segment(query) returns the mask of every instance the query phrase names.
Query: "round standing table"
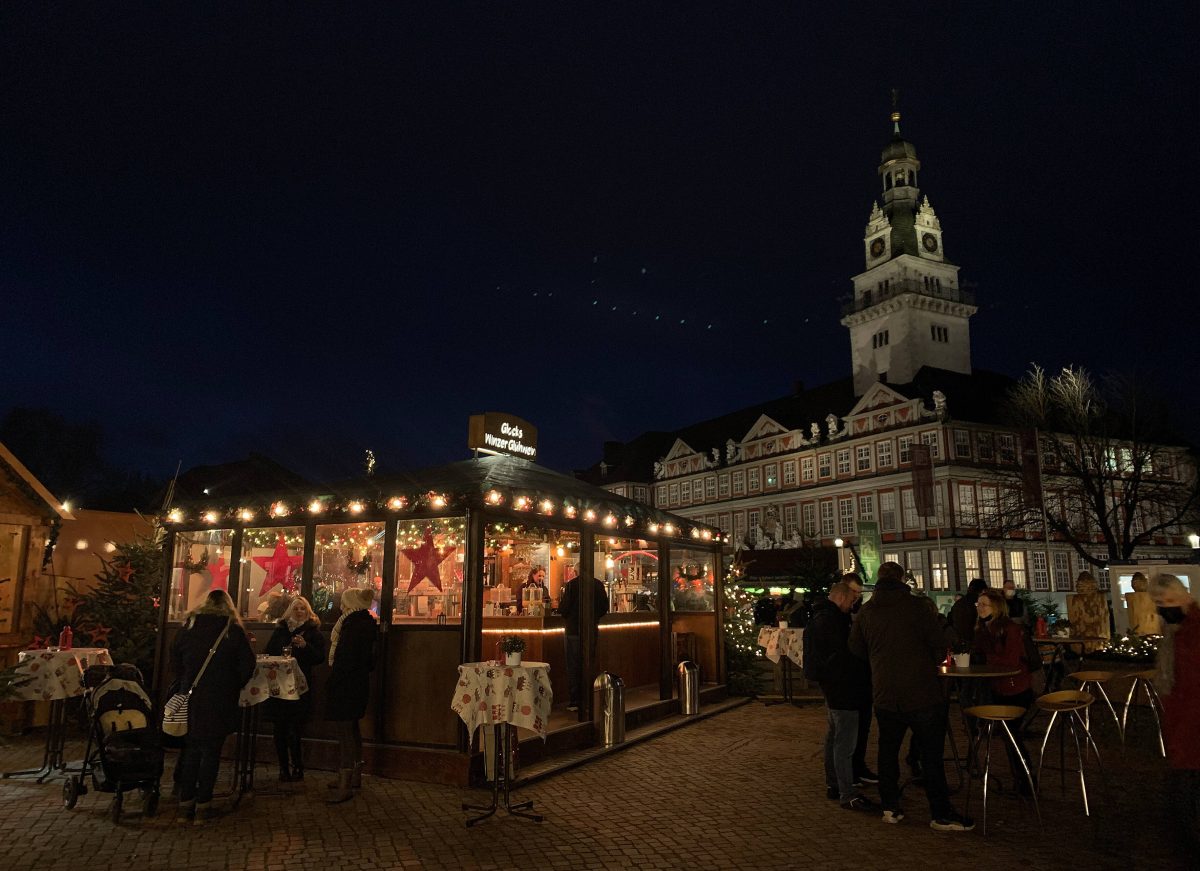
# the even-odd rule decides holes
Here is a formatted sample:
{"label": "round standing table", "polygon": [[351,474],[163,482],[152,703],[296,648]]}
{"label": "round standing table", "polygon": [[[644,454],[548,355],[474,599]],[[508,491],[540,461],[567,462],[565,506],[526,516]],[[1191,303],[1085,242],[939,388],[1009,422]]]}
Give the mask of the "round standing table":
{"label": "round standing table", "polygon": [[1086,644],[1107,640],[1099,637],[1089,636],[1054,636],[1040,637],[1034,636],[1033,640],[1040,650],[1045,646],[1050,647],[1052,651],[1050,662],[1043,664],[1043,672],[1046,678],[1046,693],[1055,691],[1061,686],[1061,678],[1057,681],[1052,680],[1058,672],[1057,666],[1061,664],[1065,676],[1065,650],[1070,647],[1075,646],[1079,647],[1080,660],[1086,657]]}
{"label": "round standing table", "polygon": [[242,712],[241,722],[236,738],[233,793],[235,806],[239,803],[243,795],[254,792],[254,772],[257,754],[257,736],[261,715],[261,703],[270,698],[276,698],[287,701],[295,701],[309,689],[306,679],[295,658],[261,654],[256,657],[255,671],[240,693],[238,702]]}
{"label": "round standing table", "polygon": [[760,629],[756,644],[764,648],[766,657],[777,665],[781,665],[782,699],[765,701],[765,707],[786,703],[793,703],[792,682],[793,665],[803,668],[803,629],[792,627],[776,627],[766,626]]}

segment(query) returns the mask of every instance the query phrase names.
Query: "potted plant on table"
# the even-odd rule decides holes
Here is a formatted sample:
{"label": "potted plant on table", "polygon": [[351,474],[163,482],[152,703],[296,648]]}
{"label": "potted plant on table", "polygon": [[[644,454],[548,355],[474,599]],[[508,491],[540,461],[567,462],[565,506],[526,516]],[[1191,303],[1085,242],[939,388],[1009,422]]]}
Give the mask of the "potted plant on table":
{"label": "potted plant on table", "polygon": [[505,655],[505,664],[509,666],[518,666],[521,664],[522,654],[526,647],[526,643],[525,639],[519,636],[505,636],[501,638],[499,646],[501,650]]}

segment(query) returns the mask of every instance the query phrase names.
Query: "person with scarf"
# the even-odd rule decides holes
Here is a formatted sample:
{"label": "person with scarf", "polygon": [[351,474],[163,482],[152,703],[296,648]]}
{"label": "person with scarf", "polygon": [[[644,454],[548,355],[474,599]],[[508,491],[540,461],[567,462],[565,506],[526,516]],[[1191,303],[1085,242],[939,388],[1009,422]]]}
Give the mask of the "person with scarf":
{"label": "person with scarf", "polygon": [[1188,589],[1176,575],[1160,574],[1150,582],[1150,591],[1163,624],[1163,636],[1157,649],[1155,687],[1161,698],[1164,716],[1162,726],[1168,765],[1166,794],[1169,814],[1174,824],[1172,834],[1181,859],[1192,862],[1200,851],[1200,839],[1197,834],[1197,808],[1200,803],[1200,719],[1200,607]]}
{"label": "person with scarf", "polygon": [[325,687],[325,719],[333,723],[339,744],[339,777],[331,786],[332,794],[325,800],[331,804],[343,802],[353,797],[353,790],[361,785],[362,741],[359,722],[365,714],[370,694],[370,673],[374,667],[374,653],[377,624],[370,610],[374,597],[373,588],[349,588],[341,596],[342,614],[332,630],[328,658],[330,668]]}
{"label": "person with scarf", "polygon": [[[272,655],[283,655],[285,648],[289,647],[309,687],[313,687],[313,667],[325,659],[326,643],[317,618],[307,600],[299,595],[292,600],[267,644],[266,653]],[[266,703],[266,712],[274,725],[274,739],[279,765],[279,782],[300,781],[304,776],[302,748],[304,726],[311,715],[313,706],[311,690],[294,700],[271,698]]]}
{"label": "person with scarf", "polygon": [[[976,604],[978,618],[973,635],[973,652],[982,656],[985,664],[1005,669],[1017,669],[1016,675],[990,679],[992,704],[1019,707],[1027,711],[1032,706],[1034,697],[1030,664],[1026,661],[1023,630],[1008,614],[1008,598],[1002,593],[988,589],[981,593]],[[1032,796],[1032,788],[1025,775],[1022,760],[1032,770],[1029,754],[1023,740],[1023,719],[1012,724],[1013,734],[1017,749],[1005,743],[1013,778],[1019,793],[1024,796]]]}
{"label": "person with scarf", "polygon": [[192,691],[188,707],[188,728],[178,766],[179,800],[177,822],[203,825],[213,817],[211,805],[220,763],[221,749],[228,735],[237,730],[241,717],[238,699],[241,689],[254,673],[256,657],[229,594],[223,588],[209,591],[195,610],[191,612],[173,641],[171,653],[172,670],[182,691]]}

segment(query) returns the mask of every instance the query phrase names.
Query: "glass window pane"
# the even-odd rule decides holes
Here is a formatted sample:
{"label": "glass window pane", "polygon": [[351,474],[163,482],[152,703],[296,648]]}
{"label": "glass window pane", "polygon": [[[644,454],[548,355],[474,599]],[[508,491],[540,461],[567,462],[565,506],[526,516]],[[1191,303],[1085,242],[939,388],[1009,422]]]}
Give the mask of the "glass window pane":
{"label": "glass window pane", "polygon": [[594,571],[597,578],[603,581],[609,596],[610,614],[618,614],[636,612],[657,612],[658,594],[658,556],[657,547],[644,540],[597,536],[595,540]]}
{"label": "glass window pane", "polygon": [[461,623],[462,599],[465,562],[465,518],[450,517],[420,520],[402,520],[397,522],[396,565],[392,623],[436,622]]}
{"label": "glass window pane", "polygon": [[703,612],[714,610],[714,566],[711,552],[685,549],[678,550],[672,549],[670,553],[672,578],[671,585],[672,607],[675,611]]}
{"label": "glass window pane", "polygon": [[246,529],[243,533],[240,573],[241,580],[238,607],[240,615],[251,620],[272,621],[280,619],[294,595],[299,594],[304,550],[305,530],[302,526]]}
{"label": "glass window pane", "polygon": [[371,586],[376,592],[376,601],[371,610],[378,617],[379,592],[382,586],[383,558],[385,527],[382,522],[370,523],[325,524],[316,526],[316,545],[314,553],[312,607],[323,623],[334,623],[340,616],[340,598],[345,589]]}
{"label": "glass window pane", "polygon": [[[171,592],[167,619],[173,621],[182,620],[189,610],[199,605],[202,598],[212,589],[228,589],[231,561],[232,530],[200,530],[188,532],[179,532],[176,536],[171,578]],[[230,594],[236,598],[236,587]]]}

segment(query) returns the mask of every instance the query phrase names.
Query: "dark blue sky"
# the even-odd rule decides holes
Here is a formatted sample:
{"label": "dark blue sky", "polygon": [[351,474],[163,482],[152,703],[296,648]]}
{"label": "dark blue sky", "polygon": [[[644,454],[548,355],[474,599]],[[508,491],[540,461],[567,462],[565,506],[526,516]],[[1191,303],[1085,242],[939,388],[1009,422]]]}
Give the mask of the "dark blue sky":
{"label": "dark blue sky", "polygon": [[510,410],[540,425],[543,462],[566,469],[595,461],[603,440],[679,426],[848,373],[850,352],[837,305],[861,264],[861,237],[878,185],[875,165],[888,136],[889,88],[900,88],[904,130],[923,160],[922,185],[944,224],[946,253],[978,287],[981,310],[973,322],[975,366],[1019,374],[1030,361],[1152,371],[1195,427],[1197,192],[1197,17],[1189,4],[936,3],[922,4],[660,4],[447,4],[366,6],[124,4],[0,6],[0,372],[0,410],[22,403],[104,420],[115,458],[156,474],[260,450],[306,472],[344,474],[370,446],[384,467],[424,465],[464,457],[467,415],[487,409]]}

